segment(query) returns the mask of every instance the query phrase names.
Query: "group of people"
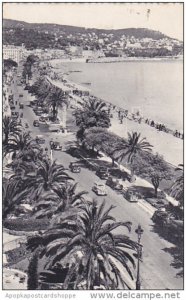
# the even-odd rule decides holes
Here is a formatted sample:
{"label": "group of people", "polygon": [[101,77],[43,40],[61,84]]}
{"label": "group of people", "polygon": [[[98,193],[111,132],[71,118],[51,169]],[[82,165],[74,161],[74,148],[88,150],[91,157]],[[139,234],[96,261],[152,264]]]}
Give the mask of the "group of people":
{"label": "group of people", "polygon": [[121,124],[123,124],[124,118],[126,118],[130,120],[133,120],[141,124],[142,121],[152,127],[153,127],[159,131],[162,131],[171,134],[176,137],[182,139],[184,138],[184,134],[177,130],[174,131],[168,128],[165,124],[156,122],[155,121],[148,118],[145,119],[143,116],[141,116],[139,111],[138,111],[134,113],[129,113],[129,111],[125,109],[117,108],[118,107],[111,105],[113,104],[108,104],[108,112],[110,116],[114,116],[110,113],[113,111],[115,111],[117,112],[117,116],[120,123]]}

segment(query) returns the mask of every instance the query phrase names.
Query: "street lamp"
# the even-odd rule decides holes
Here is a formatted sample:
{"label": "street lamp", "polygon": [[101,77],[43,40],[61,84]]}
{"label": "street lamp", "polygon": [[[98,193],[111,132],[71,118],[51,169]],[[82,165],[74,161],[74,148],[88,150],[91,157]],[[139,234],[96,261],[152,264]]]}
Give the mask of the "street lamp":
{"label": "street lamp", "polygon": [[139,224],[137,229],[135,231],[136,235],[137,233],[138,239],[138,243],[137,256],[138,260],[137,269],[137,275],[136,286],[136,290],[140,290],[141,285],[140,278],[140,260],[142,256],[142,245],[140,244],[141,238],[142,235],[144,230],[142,229],[140,224]]}

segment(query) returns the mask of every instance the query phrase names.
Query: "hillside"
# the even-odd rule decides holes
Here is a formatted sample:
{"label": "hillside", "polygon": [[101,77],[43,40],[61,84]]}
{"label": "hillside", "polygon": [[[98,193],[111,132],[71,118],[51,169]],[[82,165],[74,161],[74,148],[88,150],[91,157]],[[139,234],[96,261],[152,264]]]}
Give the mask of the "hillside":
{"label": "hillside", "polygon": [[72,26],[65,25],[53,24],[28,23],[26,22],[7,19],[3,19],[3,29],[8,28],[17,29],[15,28],[20,28],[36,30],[41,31],[47,31],[52,34],[55,33],[60,32],[64,33],[65,32],[67,34],[80,33],[84,34],[94,32],[98,34],[105,34],[103,33],[118,35],[134,36],[136,38],[151,38],[157,40],[166,37],[168,37],[158,31],[150,30],[146,28],[130,28],[122,29],[110,30],[102,29],[88,28]]}
{"label": "hillside", "polygon": [[[154,40],[158,40],[167,37],[160,32],[143,28],[131,28],[112,30],[99,29],[91,28],[87,28],[72,26],[54,24],[50,24],[28,23],[26,22],[7,19],[3,19],[3,44],[8,44],[21,45],[23,42],[27,48],[61,48],[69,45],[74,46],[87,46],[87,40],[85,44],[86,36],[88,40],[88,46],[95,48],[99,48],[96,39],[94,39],[95,36],[99,39],[107,36],[111,42],[117,41],[124,35],[128,37],[133,37],[136,39],[151,38]],[[93,36],[90,38],[91,34]]]}

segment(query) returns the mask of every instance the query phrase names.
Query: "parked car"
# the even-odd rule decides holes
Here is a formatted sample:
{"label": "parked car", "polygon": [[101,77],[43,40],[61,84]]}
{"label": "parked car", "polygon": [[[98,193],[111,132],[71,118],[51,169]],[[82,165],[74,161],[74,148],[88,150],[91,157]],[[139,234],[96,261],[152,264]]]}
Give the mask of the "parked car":
{"label": "parked car", "polygon": [[157,226],[161,227],[166,234],[174,243],[177,240],[183,240],[184,228],[184,224],[183,220],[175,219],[175,217],[171,215],[166,211],[162,211],[162,209],[159,209],[155,211],[152,217],[152,219],[156,226]]}
{"label": "parked car", "polygon": [[109,177],[106,182],[106,186],[107,185],[116,190],[122,190],[123,188],[122,179],[112,178],[114,177],[109,176]]}
{"label": "parked car", "polygon": [[17,118],[19,117],[19,112],[14,111],[10,113],[12,114],[11,115]]}
{"label": "parked car", "polygon": [[169,217],[170,217],[168,213],[165,211],[161,209],[159,209],[155,211],[152,217],[152,221],[155,223],[160,226],[165,226],[168,222]]}
{"label": "parked car", "polygon": [[108,179],[109,175],[108,169],[105,167],[100,167],[96,172],[96,174],[99,178],[100,176],[100,179]]}
{"label": "parked car", "polygon": [[38,116],[41,116],[43,113],[43,109],[39,107],[34,107],[33,109],[34,113]]}
{"label": "parked car", "polygon": [[104,184],[101,182],[94,182],[94,184],[92,188],[92,192],[93,190],[97,195],[102,196],[106,196],[107,194],[105,184]]}
{"label": "parked car", "polygon": [[35,127],[39,127],[39,121],[38,120],[34,120],[33,123],[34,128]]}
{"label": "parked car", "polygon": [[38,144],[44,144],[45,143],[45,139],[44,139],[43,135],[37,135],[35,139]]}
{"label": "parked car", "polygon": [[69,167],[70,171],[74,173],[80,173],[81,171],[81,169],[77,162],[70,162]]}
{"label": "parked car", "polygon": [[15,110],[17,108],[13,105],[11,105],[10,108],[11,110]]}
{"label": "parked car", "polygon": [[23,97],[23,94],[19,94],[19,97]]}
{"label": "parked car", "polygon": [[134,191],[125,190],[123,194],[124,198],[128,201],[132,203],[137,203],[138,201],[138,197],[137,193],[133,192]]}
{"label": "parked car", "polygon": [[21,277],[19,281],[19,283],[24,283],[25,281],[25,277]]}
{"label": "parked car", "polygon": [[9,101],[13,100],[13,95],[9,95],[8,99]]}
{"label": "parked car", "polygon": [[62,147],[59,142],[55,141],[50,141],[50,146],[52,150],[58,150],[58,151],[62,150]]}
{"label": "parked car", "polygon": [[38,101],[37,100],[34,100],[30,101],[30,102],[29,106],[34,107],[36,104],[37,106]]}
{"label": "parked car", "polygon": [[150,204],[157,209],[164,208],[168,205],[168,201],[166,199],[162,198],[163,199],[153,198],[145,198],[146,201]]}
{"label": "parked car", "polygon": [[39,119],[40,122],[45,123],[47,120],[48,122],[48,117],[40,116]]}
{"label": "parked car", "polygon": [[24,104],[22,103],[19,104],[20,109],[23,109],[24,108]]}

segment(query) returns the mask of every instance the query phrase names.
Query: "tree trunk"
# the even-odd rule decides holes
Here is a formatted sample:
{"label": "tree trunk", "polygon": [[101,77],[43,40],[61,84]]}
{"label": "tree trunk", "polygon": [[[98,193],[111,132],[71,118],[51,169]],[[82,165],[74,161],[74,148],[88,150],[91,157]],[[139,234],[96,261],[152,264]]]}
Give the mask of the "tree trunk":
{"label": "tree trunk", "polygon": [[52,110],[53,120],[55,120],[55,104],[52,105]]}
{"label": "tree trunk", "polygon": [[158,195],[158,187],[155,186],[154,189],[155,187],[155,196],[157,199]]}
{"label": "tree trunk", "polygon": [[155,190],[154,192],[156,192],[154,194],[157,199],[158,195],[158,191],[159,183],[159,178],[157,177],[152,177],[152,179],[151,180]]}
{"label": "tree trunk", "polygon": [[39,252],[40,251],[36,250],[33,255],[29,263],[28,270],[28,275],[27,286],[28,290],[34,290],[38,289],[38,258]]}
{"label": "tree trunk", "polygon": [[8,144],[8,140],[9,134],[8,132],[3,133],[5,134],[4,144],[7,145]]}

